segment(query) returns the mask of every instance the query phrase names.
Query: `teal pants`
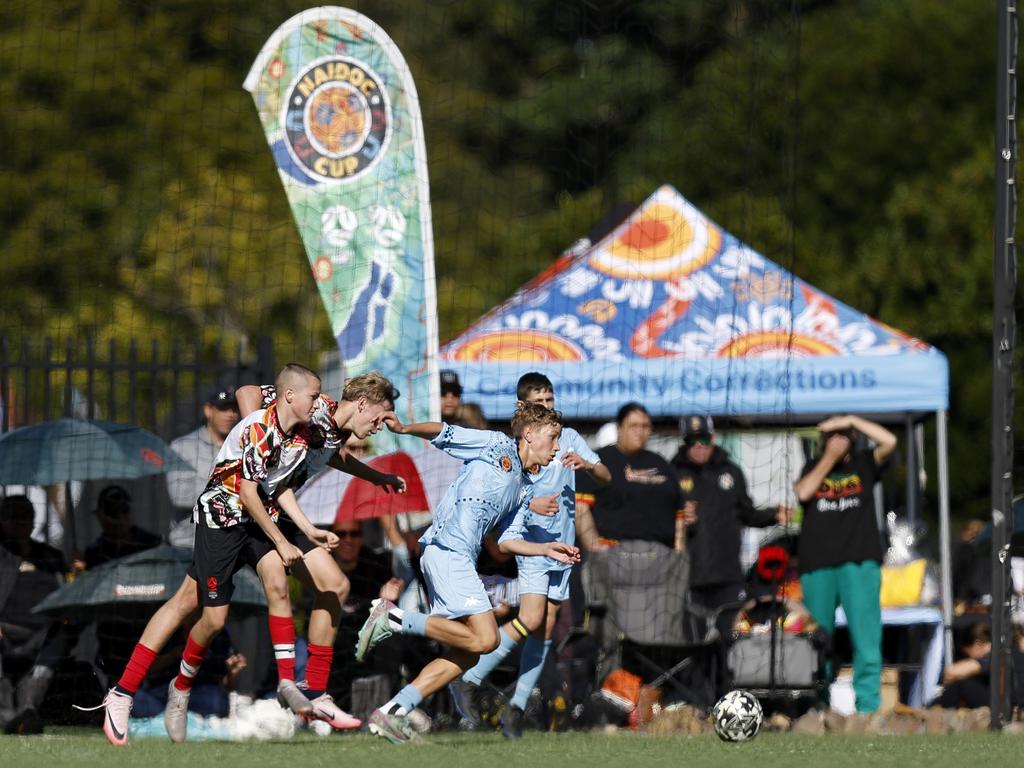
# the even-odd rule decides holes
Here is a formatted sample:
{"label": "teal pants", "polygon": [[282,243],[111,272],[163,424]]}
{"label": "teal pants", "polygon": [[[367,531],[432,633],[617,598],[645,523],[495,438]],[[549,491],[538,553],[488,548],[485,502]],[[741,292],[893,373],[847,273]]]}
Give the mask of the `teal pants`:
{"label": "teal pants", "polygon": [[817,624],[831,635],[835,628],[835,609],[841,604],[845,613],[853,651],[853,684],[857,712],[869,713],[878,710],[880,703],[882,658],[881,652],[882,630],[880,599],[881,574],[878,562],[864,561],[819,569],[802,575],[801,582],[805,604]]}

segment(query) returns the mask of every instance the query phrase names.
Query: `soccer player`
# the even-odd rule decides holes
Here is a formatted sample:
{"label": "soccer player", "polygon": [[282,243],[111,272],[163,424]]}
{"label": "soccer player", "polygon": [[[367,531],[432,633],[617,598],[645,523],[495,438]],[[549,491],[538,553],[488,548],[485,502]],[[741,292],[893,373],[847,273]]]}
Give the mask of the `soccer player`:
{"label": "soccer player", "polygon": [[[509,739],[521,738],[523,714],[529,697],[539,678],[551,644],[559,607],[568,598],[571,564],[547,558],[517,556],[520,603],[517,617],[503,626],[498,647],[480,659],[478,663],[450,684],[453,701],[463,718],[474,728],[480,725],[481,717],[476,702],[478,687],[521,641],[526,640],[520,661],[517,685],[509,706],[505,707],[502,714],[502,732]],[[575,474],[578,469],[587,472],[602,486],[611,480],[609,471],[576,431],[564,426],[559,439],[559,450],[554,460],[532,476],[534,498],[530,506],[531,510],[545,516],[534,516],[524,535],[526,541],[542,543],[553,541],[575,544]],[[531,371],[520,378],[517,385],[518,408],[524,403],[538,404],[550,410],[555,408],[554,387],[546,375]]]}
{"label": "soccer player", "polygon": [[[290,479],[311,475],[320,469],[323,461],[393,490],[404,492],[405,484],[402,478],[377,472],[345,454],[344,440],[351,434],[364,438],[376,432],[382,425],[384,415],[391,410],[398,393],[387,379],[375,373],[353,378],[347,383],[340,404],[321,395],[314,406],[307,435],[307,443],[320,447],[307,452],[305,463]],[[162,606],[148,623],[119,681],[108,693],[103,702],[106,712],[104,731],[110,743],[120,746],[126,743],[132,699],[152,663],[178,627],[191,621],[200,604],[199,586],[192,573],[185,577],[176,594]],[[315,578],[308,566],[311,562],[314,570],[323,559],[311,548],[301,561],[293,564],[292,571],[316,591],[330,617],[325,624],[311,616],[310,627],[311,645],[332,646],[333,634],[328,635],[337,625],[336,614],[347,595],[348,583],[343,573],[332,579]],[[359,722],[335,706],[329,695],[315,696],[312,702],[293,685],[286,686],[288,706],[338,727],[355,727]],[[288,604],[288,622],[276,622],[275,654],[278,658],[279,674],[288,674],[289,663],[294,668],[294,629]],[[270,583],[276,596],[287,599],[283,560],[262,558],[265,589]],[[307,680],[315,694],[320,676],[324,682],[329,674],[331,655],[317,654],[322,662],[307,664]],[[323,549],[330,540],[330,535],[309,525],[312,538]],[[279,377],[275,390],[288,398],[288,388]],[[334,563],[329,554],[325,560]]]}
{"label": "soccer player", "polygon": [[414,736],[407,715],[425,697],[432,694],[476,664],[480,655],[493,651],[499,644],[499,632],[486,591],[474,567],[485,535],[496,525],[502,532],[498,541],[501,550],[523,556],[548,557],[570,565],[580,559],[577,547],[559,541],[529,542],[522,537],[531,521],[532,484],[528,476],[529,470],[548,465],[558,452],[562,418],[556,411],[534,403],[524,403],[511,420],[513,439],[499,432],[467,429],[442,423],[402,425],[392,413],[386,418],[389,429],[398,434],[413,434],[431,440],[432,444],[467,462],[436,510],[432,524],[419,540],[423,548],[420,562],[428,589],[430,615],[400,609],[388,600],[377,600],[359,635],[355,657],[360,660],[375,644],[396,632],[422,635],[451,647],[447,653],[427,665],[412,683],[370,715],[370,731],[395,743],[406,742]]}

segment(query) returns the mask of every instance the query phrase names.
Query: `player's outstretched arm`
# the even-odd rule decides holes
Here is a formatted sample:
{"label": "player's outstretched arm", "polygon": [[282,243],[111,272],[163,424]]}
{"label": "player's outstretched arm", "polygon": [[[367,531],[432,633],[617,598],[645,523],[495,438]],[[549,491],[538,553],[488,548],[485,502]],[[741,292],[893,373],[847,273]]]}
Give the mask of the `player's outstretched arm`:
{"label": "player's outstretched arm", "polygon": [[522,539],[507,539],[499,542],[499,548],[502,552],[524,556],[545,556],[567,564],[574,564],[580,561],[580,553],[577,547],[561,542],[552,542],[542,543],[528,542]]}
{"label": "player's outstretched arm", "polygon": [[241,418],[245,418],[249,414],[262,408],[262,392],[259,386],[252,385],[244,385],[236,389],[235,396]]}
{"label": "player's outstretched arm", "polygon": [[382,419],[390,431],[396,434],[408,434],[428,440],[435,438],[440,434],[445,426],[440,422],[427,422],[408,424],[403,424],[394,413],[387,413]]}
{"label": "player's outstretched arm", "polygon": [[370,482],[388,491],[402,493],[406,492],[406,480],[399,475],[383,473],[364,463],[343,449],[333,455],[327,464],[335,469],[345,472],[353,476]]}

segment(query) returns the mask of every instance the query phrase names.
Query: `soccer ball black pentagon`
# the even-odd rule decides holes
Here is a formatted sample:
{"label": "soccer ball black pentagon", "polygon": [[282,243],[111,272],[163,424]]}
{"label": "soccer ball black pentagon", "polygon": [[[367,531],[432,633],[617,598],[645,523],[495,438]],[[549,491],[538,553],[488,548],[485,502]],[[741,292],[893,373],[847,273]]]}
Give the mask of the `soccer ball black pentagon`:
{"label": "soccer ball black pentagon", "polygon": [[712,714],[715,731],[722,740],[733,742],[748,741],[756,736],[762,724],[763,714],[760,704],[756,697],[747,691],[733,690],[721,698],[713,707]]}

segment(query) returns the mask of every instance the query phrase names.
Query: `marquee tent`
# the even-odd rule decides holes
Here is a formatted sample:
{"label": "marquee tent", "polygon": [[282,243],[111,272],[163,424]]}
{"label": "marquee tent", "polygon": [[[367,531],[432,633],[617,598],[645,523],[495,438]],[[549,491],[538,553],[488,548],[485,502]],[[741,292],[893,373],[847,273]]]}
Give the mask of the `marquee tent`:
{"label": "marquee tent", "polygon": [[[945,616],[949,625],[948,480],[946,456],[947,360],[940,351],[839,302],[747,246],[715,224],[672,187],[665,184],[597,243],[562,254],[552,266],[441,349],[441,367],[456,370],[464,387],[463,399],[480,404],[489,418],[508,418],[515,402],[515,383],[524,370],[541,369],[555,382],[558,406],[569,419],[609,419],[624,402],[641,401],[655,417],[697,413],[807,423],[827,414],[853,412],[912,422],[916,414],[936,413]],[[913,462],[916,452],[910,439],[907,454]],[[908,476],[916,477],[916,466],[908,466]]]}

